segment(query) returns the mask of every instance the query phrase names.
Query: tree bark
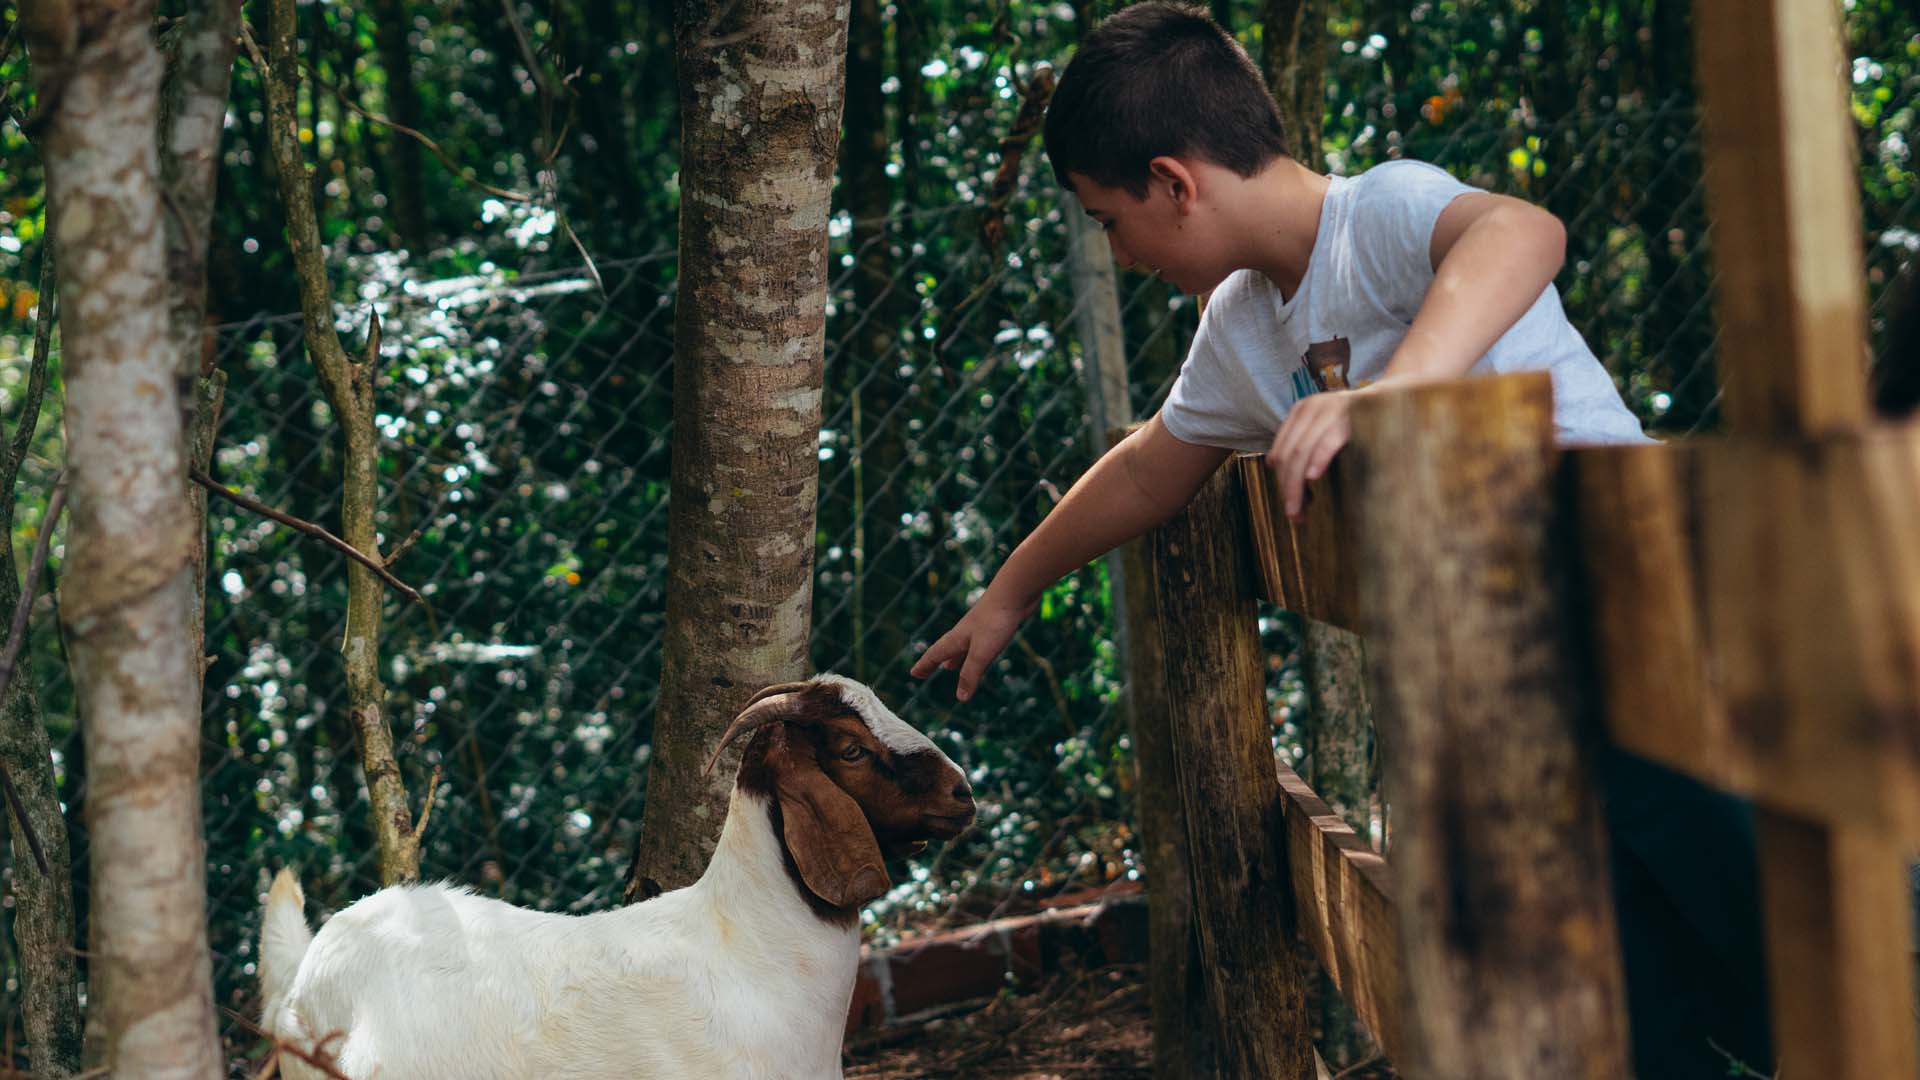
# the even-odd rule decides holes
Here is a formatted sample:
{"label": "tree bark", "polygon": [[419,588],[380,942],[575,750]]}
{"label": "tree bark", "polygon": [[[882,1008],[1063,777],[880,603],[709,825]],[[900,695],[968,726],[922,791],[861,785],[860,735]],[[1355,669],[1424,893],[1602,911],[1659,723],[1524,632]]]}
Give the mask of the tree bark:
{"label": "tree bark", "polygon": [[1267,0],[1263,17],[1265,74],[1283,117],[1291,152],[1295,159],[1315,170],[1320,168],[1325,110],[1325,61],[1327,9],[1325,0]]}
{"label": "tree bark", "polygon": [[41,100],[47,111],[44,144],[57,247],[71,500],[62,608],[88,760],[93,947],[92,970],[99,973],[107,1065],[115,1076],[216,1077],[222,1069],[212,1007],[198,782],[197,664],[185,631],[190,622],[193,523],[183,494],[184,444],[176,381],[184,364],[167,321],[171,296],[156,127],[163,63],[151,40],[152,3],[103,0],[67,6],[38,0],[27,15]]}
{"label": "tree bark", "polygon": [[892,481],[906,462],[906,417],[898,414],[904,383],[891,372],[899,364],[891,355],[915,296],[908,284],[897,281],[889,224],[895,182],[886,172],[891,146],[885,114],[885,35],[880,0],[853,0],[850,20],[844,129],[849,135],[842,148],[841,187],[852,220],[851,245],[855,259],[853,316],[863,324],[849,339],[855,348],[843,351],[837,382],[853,400],[861,422],[853,451],[855,528],[853,593],[848,607],[854,678],[870,679],[869,654],[891,664],[906,648],[907,629],[899,618],[870,618],[869,599],[884,607],[909,586],[914,564],[912,545],[898,541],[901,515],[906,509],[907,484]]}
{"label": "tree bark", "polygon": [[[295,104],[299,73],[295,57],[295,0],[274,0],[269,35],[270,69],[266,79],[270,135],[288,226],[288,241],[299,276],[306,347],[341,430],[345,455],[341,512],[342,539],[374,560],[381,560],[376,517],[378,440],[374,422],[374,384],[379,367],[377,320],[372,323],[364,361],[349,359],[334,329],[331,292],[306,163],[298,140]],[[418,878],[420,843],[384,713],[385,689],[379,674],[384,592],[379,577],[359,562],[349,562],[346,628],[342,645],[352,729],[359,743],[383,885],[407,882]]]}
{"label": "tree bark", "polygon": [[[378,0],[374,34],[386,83],[389,119],[415,130],[422,129],[420,99],[412,76],[410,36],[412,27],[409,9],[401,0]],[[391,214],[396,235],[416,260],[425,256],[428,245],[419,142],[394,130],[385,136]]]}
{"label": "tree bark", "polygon": [[[181,367],[182,408],[189,466],[204,471],[211,458],[226,377],[211,368],[211,332],[206,324],[207,262],[219,151],[240,24],[240,0],[215,0],[194,6],[168,32],[161,44],[166,61],[159,122],[160,167],[170,212],[166,214],[169,273],[173,284],[170,324]],[[206,492],[195,483],[184,484],[195,532],[192,550],[192,607],[188,635],[197,675],[205,675]],[[196,715],[200,709],[201,678],[196,677]]]}
{"label": "tree bark", "polygon": [[1552,527],[1552,424],[1549,380],[1537,374],[1473,379],[1381,394],[1355,410],[1348,466],[1361,476],[1360,574],[1369,583],[1363,613],[1395,813],[1394,866],[1417,1048],[1424,1060],[1402,1063],[1409,1074],[1442,1078],[1615,1078],[1629,1075],[1624,992],[1597,796],[1587,771],[1585,693],[1571,655]]}
{"label": "tree bark", "polygon": [[[25,857],[31,848],[17,821],[10,816],[16,909],[14,928],[22,980],[20,1007],[32,1071],[42,1077],[62,1077],[80,1070],[82,1020],[78,996],[74,908],[69,841],[31,663],[24,646],[0,709],[0,759],[15,782],[31,825],[44,850],[48,866],[44,875]],[[45,389],[57,290],[52,237],[44,237],[36,332],[27,391],[18,411],[19,419],[0,472],[0,536],[13,536],[16,481],[36,428]],[[11,612],[18,602],[19,578],[12,543],[0,544],[0,612]],[[55,523],[49,516],[39,528],[52,529]]]}
{"label": "tree bark", "polygon": [[[1162,640],[1174,754],[1186,820],[1188,861],[1194,892],[1193,922],[1199,939],[1198,966],[1205,982],[1220,1076],[1289,1079],[1312,1074],[1311,1022],[1304,1005],[1308,971],[1296,949],[1282,807],[1264,695],[1265,666],[1258,638],[1254,585],[1244,557],[1246,521],[1231,466],[1216,475],[1185,510],[1152,533],[1155,585],[1162,625],[1181,629]],[[1190,1054],[1198,1033],[1188,1032]]]}
{"label": "tree bark", "polygon": [[707,4],[684,0],[675,7],[683,134],[679,296],[675,322],[674,421],[666,637],[644,821],[630,882],[672,888],[692,882],[706,868],[724,816],[731,770],[701,771],[726,722],[762,685],[803,676],[807,669],[825,322],[827,221],[833,165],[841,127],[848,7],[773,0]]}

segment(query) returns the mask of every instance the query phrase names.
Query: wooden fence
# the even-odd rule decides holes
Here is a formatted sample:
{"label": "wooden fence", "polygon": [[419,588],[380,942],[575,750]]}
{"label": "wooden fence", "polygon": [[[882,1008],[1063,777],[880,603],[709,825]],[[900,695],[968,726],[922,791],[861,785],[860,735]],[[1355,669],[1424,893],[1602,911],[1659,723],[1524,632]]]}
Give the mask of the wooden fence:
{"label": "wooden fence", "polygon": [[[1826,0],[1696,0],[1727,436],[1663,445],[1556,450],[1547,378],[1519,375],[1379,393],[1355,408],[1353,440],[1297,524],[1280,515],[1272,478],[1255,458],[1232,463],[1187,511],[1149,537],[1166,678],[1165,726],[1137,717],[1139,744],[1171,743],[1167,788],[1145,780],[1140,800],[1173,805],[1167,882],[1154,923],[1159,1075],[1311,1076],[1307,980],[1319,967],[1406,1076],[1454,1078],[1629,1077],[1628,1030],[1588,734],[1755,802],[1772,1018],[1780,1077],[1874,1080],[1918,1075],[1907,861],[1920,837],[1920,428],[1876,425],[1868,415],[1860,232],[1836,4]],[[1272,754],[1255,608],[1259,598],[1366,637],[1395,829],[1390,867]]]}

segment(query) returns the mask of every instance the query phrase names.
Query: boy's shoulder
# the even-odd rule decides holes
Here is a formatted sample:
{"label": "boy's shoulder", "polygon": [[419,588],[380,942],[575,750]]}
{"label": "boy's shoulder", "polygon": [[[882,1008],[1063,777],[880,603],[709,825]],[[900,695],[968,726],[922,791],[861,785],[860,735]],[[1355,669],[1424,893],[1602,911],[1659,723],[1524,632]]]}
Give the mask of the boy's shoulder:
{"label": "boy's shoulder", "polygon": [[1471,187],[1441,167],[1425,161],[1403,158],[1379,163],[1345,179],[1355,200],[1410,198],[1439,193],[1458,193]]}

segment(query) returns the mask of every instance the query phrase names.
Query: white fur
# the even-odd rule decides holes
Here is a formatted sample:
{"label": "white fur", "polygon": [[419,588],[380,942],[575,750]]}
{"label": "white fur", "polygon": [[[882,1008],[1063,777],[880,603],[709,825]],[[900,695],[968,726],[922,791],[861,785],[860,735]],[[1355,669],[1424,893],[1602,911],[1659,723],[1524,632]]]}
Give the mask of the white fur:
{"label": "white fur", "polygon": [[891,751],[900,754],[929,750],[940,751],[925,735],[896,716],[870,688],[847,677],[831,674],[822,674],[814,677],[811,682],[835,687],[844,703],[860,715],[876,738]]}
{"label": "white fur", "polygon": [[[299,886],[286,870],[275,880],[263,918],[260,967],[264,1028],[289,1043],[334,1053],[338,1071],[355,1080],[558,1080],[839,1080],[842,1039],[858,961],[858,927],[833,925],[816,916],[788,876],[766,798],[735,790],[712,863],[696,884],[619,910],[582,917],[533,912],[444,884],[384,889],[339,913],[315,935],[306,929]],[[895,754],[931,750],[952,764],[929,739],[893,715],[867,687],[839,676],[820,675]],[[324,1074],[285,1054],[280,1067],[287,1080],[319,1080]]]}
{"label": "white fur", "polygon": [[[289,974],[278,928],[300,918],[296,890],[269,894],[260,973],[267,1000],[263,1027],[299,1047],[323,1046],[337,1055],[337,1069],[355,1080],[527,1080],[564,1077],[573,1080],[839,1080],[842,1040],[858,959],[858,928],[829,925],[814,915],[787,877],[765,799],[735,791],[717,851],[705,875],[695,885],[617,910],[583,917],[538,913],[442,884],[384,889],[339,913],[321,929]],[[323,1074],[283,1054],[281,1072],[289,1080],[320,1080]]]}

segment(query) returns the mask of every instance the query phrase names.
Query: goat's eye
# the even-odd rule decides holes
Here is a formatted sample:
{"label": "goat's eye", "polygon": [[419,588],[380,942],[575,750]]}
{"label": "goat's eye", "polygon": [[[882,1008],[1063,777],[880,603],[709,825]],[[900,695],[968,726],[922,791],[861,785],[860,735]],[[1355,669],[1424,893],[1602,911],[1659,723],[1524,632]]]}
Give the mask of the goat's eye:
{"label": "goat's eye", "polygon": [[839,755],[842,760],[850,762],[857,761],[866,756],[868,752],[861,744],[854,743],[849,745],[841,751]]}

